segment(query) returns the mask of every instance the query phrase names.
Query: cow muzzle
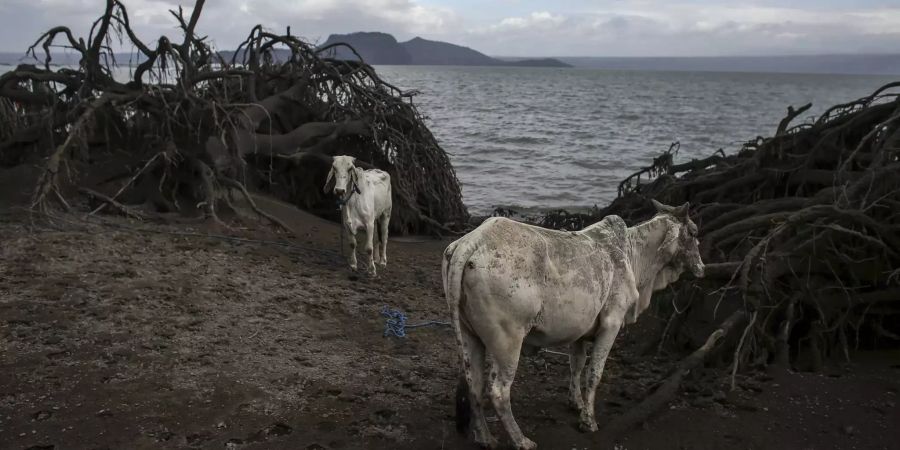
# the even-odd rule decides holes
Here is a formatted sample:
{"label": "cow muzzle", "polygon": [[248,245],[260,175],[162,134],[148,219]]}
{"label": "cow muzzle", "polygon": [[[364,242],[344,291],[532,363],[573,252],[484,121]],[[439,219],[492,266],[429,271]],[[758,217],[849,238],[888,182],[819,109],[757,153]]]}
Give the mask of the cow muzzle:
{"label": "cow muzzle", "polygon": [[700,278],[704,277],[705,268],[705,264],[699,263],[701,264],[691,264],[690,269],[691,267],[691,271],[696,278]]}

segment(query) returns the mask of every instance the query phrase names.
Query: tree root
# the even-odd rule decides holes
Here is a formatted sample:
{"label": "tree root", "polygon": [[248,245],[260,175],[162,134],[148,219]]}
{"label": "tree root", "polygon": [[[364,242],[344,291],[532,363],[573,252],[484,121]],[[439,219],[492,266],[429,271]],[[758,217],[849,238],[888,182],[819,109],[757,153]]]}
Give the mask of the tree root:
{"label": "tree root", "polygon": [[227,178],[222,178],[219,180],[227,186],[238,189],[242,194],[252,209],[256,214],[272,223],[291,235],[296,235],[295,231],[279,219],[263,211],[259,208],[246,188],[243,184],[235,180]]}
{"label": "tree root", "polygon": [[[148,45],[134,33],[125,5],[121,0],[106,0],[105,9],[96,21],[89,40],[79,39],[64,25],[47,30],[27,51],[44,66],[22,65],[0,76],[0,116],[15,127],[0,131],[0,162],[31,163],[42,155],[50,155],[31,201],[32,207],[46,212],[52,199],[67,204],[59,187],[59,172],[74,158],[72,149],[77,147],[84,162],[103,157],[127,168],[132,177],[111,199],[133,193],[132,188],[144,177],[160,179],[160,200],[177,208],[187,200],[202,207],[207,220],[222,225],[216,211],[218,179],[240,180],[256,190],[310,209],[334,202],[320,188],[328,168],[320,161],[342,153],[356,157],[359,163],[390,172],[397,216],[390,224],[398,231],[443,232],[464,229],[468,220],[458,181],[448,158],[411,100],[413,94],[384,81],[365,62],[336,60],[323,57],[319,49],[291,34],[277,35],[256,26],[229,60],[213,51],[195,31],[205,2],[198,0],[188,18],[182,9],[170,11],[183,35],[178,41],[163,37]],[[141,59],[127,83],[114,79],[115,61],[108,53],[109,43],[117,37],[133,45]],[[82,62],[78,69],[51,69],[52,47],[63,47],[79,54]],[[78,165],[83,172],[72,176],[69,184],[97,190],[89,181],[93,167],[90,163]],[[322,158],[278,158],[300,152]],[[158,146],[166,146],[164,165],[160,163]],[[109,157],[112,153],[127,154],[131,158]],[[130,165],[145,164],[141,169],[132,172]],[[63,142],[50,150],[48,142]],[[184,160],[193,174],[185,174]],[[103,203],[95,214],[111,203]],[[291,57],[281,57],[286,49]]]}
{"label": "tree root", "polygon": [[73,126],[65,140],[51,155],[39,180],[31,202],[31,208],[44,212],[48,211],[47,198],[48,193],[54,192],[68,211],[68,203],[59,195],[58,175],[66,153],[76,140],[83,140],[86,127],[98,108],[111,100],[112,95],[103,94],[87,106]]}
{"label": "tree root", "polygon": [[[730,311],[735,306],[759,312],[756,323],[746,329],[745,344],[731,363],[773,364],[786,369],[798,367],[819,368],[838,355],[849,356],[849,348],[860,346],[865,336],[866,345],[897,345],[889,336],[900,335],[900,324],[896,320],[882,321],[880,317],[900,315],[900,296],[895,295],[900,277],[900,143],[900,82],[885,85],[866,97],[830,108],[821,118],[791,127],[791,123],[811,106],[791,107],[771,138],[759,137],[746,143],[736,155],[715,154],[705,159],[676,165],[673,160],[679,146],[673,145],[644,168],[622,181],[618,198],[607,207],[577,218],[579,227],[587,226],[613,213],[634,224],[655,214],[648,199],[677,204],[690,201],[692,216],[697,224],[706,274],[701,286],[711,304],[675,325],[685,327],[707,320],[702,314],[725,304]],[[565,213],[553,212],[535,223],[550,227],[571,229],[573,223]],[[674,337],[680,332],[674,324],[664,331]],[[659,316],[668,316],[672,311],[660,306]],[[884,314],[867,314],[874,309]]]}
{"label": "tree root", "polygon": [[738,310],[726,319],[719,328],[712,332],[702,346],[678,363],[671,375],[651,394],[634,407],[622,415],[611,420],[600,432],[603,439],[612,441],[624,432],[648,419],[672,401],[677,394],[684,376],[704,362],[708,354],[713,350],[723,337],[727,336],[736,325],[746,320],[747,314],[742,310]]}
{"label": "tree root", "polygon": [[101,201],[103,205],[108,205],[124,216],[130,218],[142,221],[146,218],[142,214],[129,207],[118,202],[115,199],[90,189],[79,186],[78,191],[85,195],[95,199]]}

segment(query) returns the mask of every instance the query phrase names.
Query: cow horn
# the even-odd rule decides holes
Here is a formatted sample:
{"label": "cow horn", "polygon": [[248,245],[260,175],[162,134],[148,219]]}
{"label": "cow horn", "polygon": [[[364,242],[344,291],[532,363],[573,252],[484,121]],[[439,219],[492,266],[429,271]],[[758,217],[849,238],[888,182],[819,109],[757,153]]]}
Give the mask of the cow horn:
{"label": "cow horn", "polygon": [[685,203],[676,208],[671,209],[672,214],[679,218],[684,219],[688,219],[689,207],[689,202],[685,202]]}
{"label": "cow horn", "polygon": [[673,208],[667,205],[661,203],[654,199],[651,199],[651,201],[657,211],[657,212],[668,213],[673,213]]}

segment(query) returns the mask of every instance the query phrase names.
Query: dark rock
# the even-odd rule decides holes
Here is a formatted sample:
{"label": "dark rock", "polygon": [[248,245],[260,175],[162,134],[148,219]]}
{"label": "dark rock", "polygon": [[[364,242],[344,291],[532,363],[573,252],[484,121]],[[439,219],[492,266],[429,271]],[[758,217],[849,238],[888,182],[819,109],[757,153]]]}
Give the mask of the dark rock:
{"label": "dark rock", "polygon": [[203,433],[197,433],[186,436],[186,441],[189,446],[200,446],[207,441],[210,440],[210,435]]}
{"label": "dark rock", "polygon": [[270,438],[283,436],[291,434],[293,431],[292,427],[280,422],[277,422],[255,433],[252,437],[247,440],[250,442],[259,442],[264,441]]}

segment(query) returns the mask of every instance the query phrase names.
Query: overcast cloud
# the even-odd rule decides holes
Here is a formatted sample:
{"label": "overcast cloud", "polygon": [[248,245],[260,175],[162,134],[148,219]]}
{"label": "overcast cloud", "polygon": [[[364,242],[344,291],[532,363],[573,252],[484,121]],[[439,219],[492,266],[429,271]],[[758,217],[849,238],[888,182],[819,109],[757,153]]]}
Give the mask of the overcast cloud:
{"label": "overcast cloud", "polygon": [[[752,1],[726,0],[691,0],[674,3],[662,0],[561,0],[549,1],[503,0],[208,0],[198,27],[200,33],[209,36],[219,49],[233,49],[256,23],[280,32],[290,25],[293,32],[313,41],[324,41],[329,34],[359,31],[385,31],[402,40],[418,36],[466,45],[491,55],[506,56],[679,56],[758,55],[897,52],[900,47],[900,4],[896,1],[849,0]],[[0,51],[24,51],[46,28],[66,24],[83,37],[104,6],[104,0],[0,0]],[[149,42],[163,33],[171,37],[179,35],[168,12],[180,4],[189,10],[193,2],[170,0],[125,0],[137,33]]]}

